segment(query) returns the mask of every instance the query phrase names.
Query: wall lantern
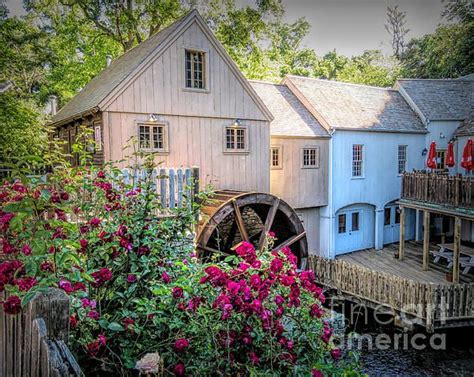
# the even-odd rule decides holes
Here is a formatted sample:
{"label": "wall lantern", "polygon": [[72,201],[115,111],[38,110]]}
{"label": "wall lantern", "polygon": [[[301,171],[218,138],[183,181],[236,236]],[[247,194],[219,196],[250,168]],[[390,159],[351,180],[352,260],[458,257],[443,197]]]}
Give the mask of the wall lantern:
{"label": "wall lantern", "polygon": [[425,147],[422,151],[422,156],[426,156],[428,152],[428,149],[426,148]]}
{"label": "wall lantern", "polygon": [[160,119],[159,118],[158,114],[153,114],[153,113],[149,115],[149,117],[148,121],[151,122],[156,122]]}
{"label": "wall lantern", "polygon": [[240,119],[236,119],[234,122],[233,126],[235,127],[239,127],[241,125],[241,121]]}
{"label": "wall lantern", "polygon": [[445,137],[444,133],[442,132],[440,132],[439,137],[440,139],[444,139]]}

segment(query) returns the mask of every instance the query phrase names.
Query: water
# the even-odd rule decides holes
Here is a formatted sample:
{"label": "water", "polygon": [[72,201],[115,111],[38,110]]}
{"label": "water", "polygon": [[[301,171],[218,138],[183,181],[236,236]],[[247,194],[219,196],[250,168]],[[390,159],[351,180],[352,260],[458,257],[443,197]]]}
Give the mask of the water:
{"label": "water", "polygon": [[[363,372],[371,376],[474,376],[474,327],[451,329],[430,334],[419,327],[415,327],[411,332],[406,332],[393,326],[393,324],[385,325],[377,324],[371,312],[363,321],[359,318],[348,325],[347,333],[354,331],[365,337],[360,350],[360,354]],[[346,310],[346,319],[350,318]],[[373,340],[370,346],[369,339]],[[385,347],[389,349],[380,349]]]}

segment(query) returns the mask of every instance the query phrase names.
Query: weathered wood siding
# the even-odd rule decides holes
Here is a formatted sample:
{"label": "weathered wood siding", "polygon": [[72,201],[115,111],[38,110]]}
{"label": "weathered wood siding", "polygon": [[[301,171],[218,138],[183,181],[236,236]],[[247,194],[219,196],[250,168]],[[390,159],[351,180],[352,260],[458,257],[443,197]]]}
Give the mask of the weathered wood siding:
{"label": "weathered wood siding", "polygon": [[[209,182],[219,189],[269,191],[269,123],[265,115],[212,43],[203,32],[195,21],[161,54],[146,68],[133,81],[103,112],[105,156],[105,160],[120,160],[129,152],[121,150],[130,138],[138,136],[137,122],[148,121],[150,113],[159,114],[159,120],[167,123],[169,152],[158,157],[157,161],[163,162],[165,166],[199,166],[201,187]],[[206,52],[207,73],[207,91],[200,91],[184,89],[184,56],[185,48],[198,49]],[[225,127],[233,124],[236,119],[240,119],[242,125],[248,128],[249,153],[234,154],[224,153],[224,137]]]}
{"label": "weathered wood siding", "polygon": [[[294,208],[302,208],[317,207],[327,205],[328,199],[328,153],[329,139],[303,138],[285,138],[272,136],[270,146],[281,147],[281,152],[282,164],[281,169],[272,169],[270,173],[270,187],[271,193],[282,198]],[[319,168],[302,168],[303,150],[306,147],[319,147]]]}
{"label": "weathered wood siding", "polygon": [[295,209],[298,216],[302,222],[307,235],[308,247],[308,251],[310,255],[318,255],[320,246],[320,218],[319,214],[320,210],[319,207],[312,207],[314,208]]}
{"label": "weathered wood siding", "polygon": [[[229,189],[245,191],[269,192],[269,127],[267,122],[242,120],[242,125],[248,126],[249,146],[249,152],[240,154],[224,153],[224,138],[225,126],[231,125],[234,120],[230,119],[160,115],[160,122],[167,122],[169,133],[169,153],[158,155],[155,161],[162,162],[162,166],[186,167],[193,166],[198,166],[200,170],[200,180],[201,188],[210,183],[217,189]],[[111,132],[105,132],[106,158],[115,161],[119,160],[130,154],[131,150],[122,150],[132,136],[137,137],[137,122],[148,120],[149,114],[125,113],[110,112],[103,115]],[[126,160],[121,166],[127,166]]]}
{"label": "weathered wood siding", "polygon": [[[173,44],[169,47],[147,68],[104,110],[109,111],[140,113],[151,113],[196,116],[211,117],[265,120],[265,116],[223,59],[197,23],[193,22],[187,30],[183,32]],[[206,54],[208,67],[207,88],[205,92],[185,89],[184,74],[185,76],[184,57],[185,48],[203,50]]]}

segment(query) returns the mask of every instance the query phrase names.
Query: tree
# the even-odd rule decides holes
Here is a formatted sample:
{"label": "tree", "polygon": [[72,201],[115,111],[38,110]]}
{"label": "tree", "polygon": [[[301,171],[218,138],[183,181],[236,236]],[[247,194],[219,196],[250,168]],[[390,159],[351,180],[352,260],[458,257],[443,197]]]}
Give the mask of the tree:
{"label": "tree", "polygon": [[386,15],[387,17],[387,22],[385,25],[386,31],[390,34],[391,38],[391,43],[393,51],[395,57],[400,58],[403,53],[405,49],[405,36],[410,31],[406,27],[406,12],[403,12],[398,9],[398,5],[393,6],[395,7],[388,6]]}
{"label": "tree", "polygon": [[401,58],[404,68],[404,76],[408,77],[431,78],[454,78],[470,74],[474,72],[474,20],[470,6],[468,1],[460,0],[447,0],[445,3],[445,8],[442,14],[446,19],[455,23],[439,26],[434,33],[425,35],[420,38],[413,39],[408,43],[406,51]]}
{"label": "tree", "polygon": [[22,99],[18,98],[12,90],[4,93],[0,94],[0,157],[0,165],[3,167],[4,162],[11,163],[15,163],[21,160],[27,160],[29,156],[42,154],[43,150],[47,143],[47,133],[43,125],[43,117],[41,111],[32,100]]}

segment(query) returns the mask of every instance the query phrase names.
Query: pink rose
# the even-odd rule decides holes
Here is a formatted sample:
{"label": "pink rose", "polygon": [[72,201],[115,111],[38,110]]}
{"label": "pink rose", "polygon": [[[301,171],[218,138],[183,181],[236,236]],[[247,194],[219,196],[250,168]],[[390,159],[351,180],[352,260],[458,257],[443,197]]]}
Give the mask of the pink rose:
{"label": "pink rose", "polygon": [[177,352],[184,352],[189,346],[189,341],[185,338],[180,338],[176,340],[174,344],[174,347]]}

